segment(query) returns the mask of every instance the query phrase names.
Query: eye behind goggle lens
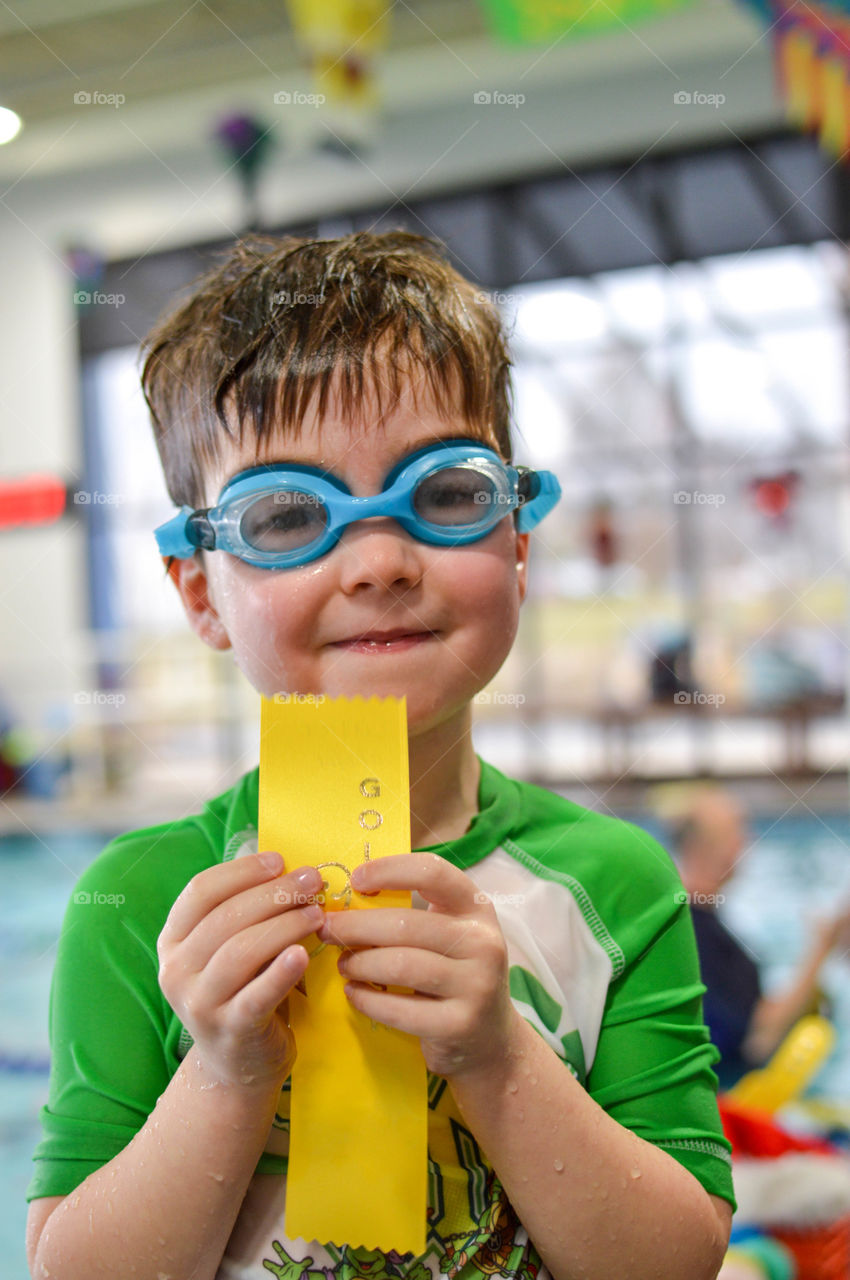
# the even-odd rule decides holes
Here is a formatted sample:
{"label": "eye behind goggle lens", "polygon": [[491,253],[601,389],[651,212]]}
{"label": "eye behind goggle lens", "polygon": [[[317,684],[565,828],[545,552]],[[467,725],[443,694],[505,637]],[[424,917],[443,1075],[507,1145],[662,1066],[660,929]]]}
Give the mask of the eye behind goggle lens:
{"label": "eye behind goggle lens", "polygon": [[417,485],[413,497],[413,506],[416,513],[422,520],[432,525],[454,527],[477,525],[491,520],[498,507],[498,515],[506,514],[507,508],[499,502],[503,496],[496,482],[482,470],[466,467],[447,467],[429,474]]}
{"label": "eye behind goggle lens", "polygon": [[298,490],[285,490],[260,496],[245,509],[240,519],[240,531],[245,542],[259,552],[277,553],[293,552],[309,546],[324,534],[328,523],[328,511],[317,495]]}

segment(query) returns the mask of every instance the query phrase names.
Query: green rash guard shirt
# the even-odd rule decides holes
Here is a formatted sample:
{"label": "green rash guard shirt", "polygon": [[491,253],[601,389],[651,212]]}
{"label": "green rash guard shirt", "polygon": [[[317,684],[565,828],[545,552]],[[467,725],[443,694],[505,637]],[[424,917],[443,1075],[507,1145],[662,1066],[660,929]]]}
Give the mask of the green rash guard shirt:
{"label": "green rash guard shirt", "polygon": [[[478,812],[463,837],[431,848],[466,873],[492,902],[508,948],[511,1001],[602,1109],[641,1138],[661,1148],[691,1172],[708,1192],[734,1203],[729,1146],[721,1132],[712,1064],[718,1059],[702,1021],[702,987],[688,904],[670,856],[644,831],[626,822],[595,813],[534,785],[510,779],[482,760]],[[122,835],[111,841],[81,876],[68,906],[58,946],[50,999],[51,1077],[27,1198],[65,1195],[122,1151],[144,1124],[193,1042],[159,990],[156,944],[171,907],[191,877],[220,861],[257,850],[258,768],[193,816]],[[283,1234],[290,1082],[282,1090],[274,1122],[216,1276],[220,1280],[362,1277],[470,1280],[497,1276],[545,1280],[549,1276],[471,1131],[465,1128],[445,1079],[429,1075],[429,1199],[427,1249],[422,1258],[289,1239]],[[564,1160],[581,1159],[564,1131]]]}

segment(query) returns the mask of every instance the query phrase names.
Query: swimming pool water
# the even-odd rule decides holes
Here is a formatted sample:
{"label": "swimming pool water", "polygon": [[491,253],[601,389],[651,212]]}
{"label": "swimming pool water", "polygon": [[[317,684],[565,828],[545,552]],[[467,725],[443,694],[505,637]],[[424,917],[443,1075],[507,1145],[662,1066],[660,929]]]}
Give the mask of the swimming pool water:
{"label": "swimming pool water", "polygon": [[[109,834],[7,836],[0,843],[0,873],[4,889],[0,903],[0,1006],[3,1012],[0,1046],[0,1255],[3,1259],[2,1275],[10,1280],[27,1280],[24,1240],[26,1209],[24,1194],[31,1175],[31,1154],[40,1136],[38,1113],[46,1098],[48,1061],[47,1006],[56,943],[64,910],[78,875],[110,838]],[[721,908],[724,919],[760,963],[767,991],[786,979],[805,946],[813,918],[831,913],[850,898],[850,814],[813,815],[751,820],[752,842]],[[817,1079],[814,1092],[850,1101],[850,957],[835,958],[825,968],[823,985],[832,1002],[839,1037],[837,1048]],[[644,815],[627,815],[664,840],[664,833]]]}

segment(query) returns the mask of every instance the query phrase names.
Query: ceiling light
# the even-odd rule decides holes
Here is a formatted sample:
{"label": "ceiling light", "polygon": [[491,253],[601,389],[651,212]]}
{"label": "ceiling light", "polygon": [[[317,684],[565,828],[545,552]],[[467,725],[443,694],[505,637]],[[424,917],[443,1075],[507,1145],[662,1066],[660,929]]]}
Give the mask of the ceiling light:
{"label": "ceiling light", "polygon": [[22,127],[22,120],[15,112],[10,109],[4,107],[0,107],[0,145],[7,143],[14,139],[20,131]]}

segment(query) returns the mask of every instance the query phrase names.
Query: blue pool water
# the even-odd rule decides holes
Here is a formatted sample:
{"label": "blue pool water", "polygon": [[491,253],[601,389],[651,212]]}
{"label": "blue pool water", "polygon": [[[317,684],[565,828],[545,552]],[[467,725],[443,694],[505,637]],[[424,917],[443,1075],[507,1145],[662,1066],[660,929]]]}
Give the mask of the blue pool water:
{"label": "blue pool water", "polygon": [[[10,1280],[27,1280],[24,1241],[26,1210],[24,1195],[30,1176],[32,1151],[39,1137],[38,1112],[46,1097],[48,1057],[47,1014],[49,986],[61,918],[77,877],[110,836],[95,833],[85,835],[9,836],[0,841],[0,874],[4,888],[0,905],[0,1007],[3,1011],[0,1053],[0,1256],[4,1260],[2,1274]],[[751,824],[753,843],[728,891],[722,910],[725,920],[761,964],[767,990],[786,978],[805,945],[809,923],[819,914],[829,914],[850,897],[850,816],[841,814],[754,820]],[[838,1048],[816,1082],[815,1092],[850,1101],[850,959],[830,960],[823,983],[831,998],[839,1034]],[[664,840],[664,834],[642,815],[630,815]]]}

